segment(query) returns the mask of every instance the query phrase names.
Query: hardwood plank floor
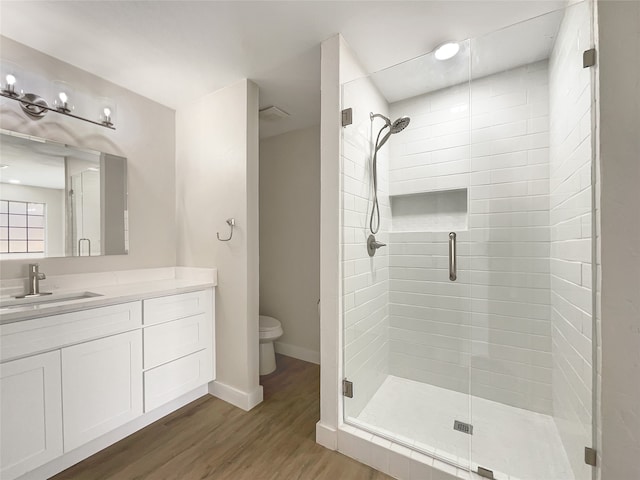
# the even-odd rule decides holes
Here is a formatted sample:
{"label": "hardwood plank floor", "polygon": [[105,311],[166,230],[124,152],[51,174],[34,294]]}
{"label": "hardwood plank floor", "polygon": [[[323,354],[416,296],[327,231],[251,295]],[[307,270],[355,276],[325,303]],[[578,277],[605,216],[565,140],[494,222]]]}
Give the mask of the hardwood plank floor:
{"label": "hardwood plank floor", "polygon": [[84,480],[130,480],[139,479],[162,480],[171,479],[180,480],[203,479],[238,480],[315,479],[322,480],[379,480],[392,478],[336,452],[328,450],[315,443],[315,425],[319,418],[319,366],[279,355],[277,372],[261,378],[264,389],[264,402],[248,413],[212,396],[201,398],[55,476],[55,480],[79,479]]}

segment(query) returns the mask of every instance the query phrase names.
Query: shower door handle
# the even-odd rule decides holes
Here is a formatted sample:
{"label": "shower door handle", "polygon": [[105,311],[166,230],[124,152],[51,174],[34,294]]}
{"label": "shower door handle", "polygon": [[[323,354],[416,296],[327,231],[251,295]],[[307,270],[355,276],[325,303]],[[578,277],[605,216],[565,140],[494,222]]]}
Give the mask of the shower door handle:
{"label": "shower door handle", "polygon": [[449,235],[449,279],[454,282],[457,278],[457,263],[456,240],[456,233],[452,231]]}

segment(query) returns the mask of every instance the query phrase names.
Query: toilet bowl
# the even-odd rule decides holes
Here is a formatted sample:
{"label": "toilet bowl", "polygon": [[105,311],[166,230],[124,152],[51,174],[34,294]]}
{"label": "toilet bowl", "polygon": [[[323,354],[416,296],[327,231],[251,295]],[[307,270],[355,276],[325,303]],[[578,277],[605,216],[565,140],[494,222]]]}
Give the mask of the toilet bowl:
{"label": "toilet bowl", "polygon": [[278,320],[269,316],[259,315],[259,346],[260,350],[259,367],[259,375],[266,375],[272,373],[276,368],[276,364],[274,346],[274,341],[282,336],[283,332],[281,324]]}

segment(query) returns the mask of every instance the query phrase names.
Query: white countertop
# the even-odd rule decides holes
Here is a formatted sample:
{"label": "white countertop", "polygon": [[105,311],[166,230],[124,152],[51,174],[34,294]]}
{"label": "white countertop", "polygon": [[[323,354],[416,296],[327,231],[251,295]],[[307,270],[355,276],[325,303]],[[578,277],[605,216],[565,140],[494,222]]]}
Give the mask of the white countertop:
{"label": "white countertop", "polygon": [[[2,307],[2,301],[16,300],[11,294],[0,295],[0,325],[42,317],[157,297],[190,292],[217,286],[217,269],[174,267],[168,268],[67,276],[52,277],[49,282],[41,282],[41,292],[52,291],[52,295],[42,297],[47,301],[53,300],[59,295],[88,292],[100,295],[93,297],[50,303]],[[15,291],[17,287],[13,281],[13,285],[4,285],[2,290]]]}

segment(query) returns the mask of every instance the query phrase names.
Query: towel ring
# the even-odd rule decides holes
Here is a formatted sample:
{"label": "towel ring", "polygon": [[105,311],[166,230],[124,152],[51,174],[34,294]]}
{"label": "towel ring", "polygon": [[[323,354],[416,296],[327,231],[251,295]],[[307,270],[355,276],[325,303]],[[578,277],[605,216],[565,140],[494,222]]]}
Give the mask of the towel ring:
{"label": "towel ring", "polygon": [[235,220],[234,218],[230,218],[226,220],[226,222],[230,227],[230,234],[228,238],[221,238],[219,232],[217,232],[217,237],[219,241],[225,241],[223,242],[229,241],[232,239],[234,226],[235,226]]}

